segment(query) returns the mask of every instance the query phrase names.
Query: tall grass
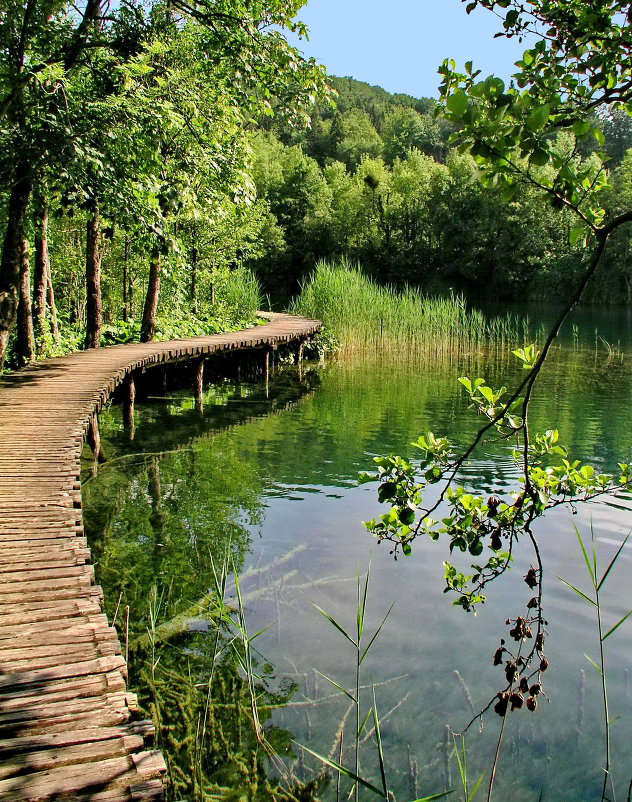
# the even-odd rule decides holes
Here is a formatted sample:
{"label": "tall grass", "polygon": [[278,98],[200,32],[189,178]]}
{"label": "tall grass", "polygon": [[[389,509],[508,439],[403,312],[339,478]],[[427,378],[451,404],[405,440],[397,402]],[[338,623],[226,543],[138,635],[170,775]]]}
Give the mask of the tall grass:
{"label": "tall grass", "polygon": [[433,298],[423,296],[419,290],[408,288],[400,290],[380,286],[362,273],[359,268],[343,260],[335,264],[320,262],[311,278],[302,286],[300,295],[291,304],[291,312],[320,320],[343,342],[343,349],[350,352],[388,349],[407,350],[411,353],[448,353],[457,350],[471,350],[493,343],[501,346],[521,340],[525,335],[523,323],[516,316],[510,315],[489,319],[480,311],[469,308],[461,295]]}

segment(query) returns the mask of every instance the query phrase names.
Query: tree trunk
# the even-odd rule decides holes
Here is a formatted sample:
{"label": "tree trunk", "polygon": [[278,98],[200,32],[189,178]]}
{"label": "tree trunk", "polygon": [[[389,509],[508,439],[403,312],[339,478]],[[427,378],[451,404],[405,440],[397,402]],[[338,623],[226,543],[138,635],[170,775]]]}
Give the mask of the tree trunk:
{"label": "tree trunk", "polygon": [[128,271],[129,247],[129,240],[126,234],[124,242],[123,280],[123,321],[128,322],[128,300],[127,293]]}
{"label": "tree trunk", "polygon": [[17,169],[16,179],[11,191],[8,204],[6,225],[0,265],[0,372],[4,364],[10,333],[15,323],[17,313],[20,277],[21,259],[27,210],[31,191],[31,182],[26,164],[21,163]]}
{"label": "tree trunk", "polygon": [[85,348],[99,348],[102,322],[102,306],[100,282],[100,274],[101,258],[98,245],[99,226],[98,209],[95,203],[92,216],[87,220],[86,235],[86,334],[84,344]]}
{"label": "tree trunk", "polygon": [[47,301],[50,317],[51,330],[54,343],[59,344],[61,339],[58,324],[57,313],[54,295],[54,291],[52,281],[50,262],[49,262],[46,276],[47,292]]}
{"label": "tree trunk", "polygon": [[49,263],[47,233],[48,219],[48,203],[43,191],[38,196],[38,200],[36,212],[35,238],[34,271],[33,304],[32,312],[36,347],[36,355],[41,356],[45,353],[46,339],[49,332],[46,319],[47,280],[49,269]]}
{"label": "tree trunk", "polygon": [[160,255],[158,251],[153,252],[150,264],[150,270],[142,321],[140,338],[141,342],[150,342],[154,338],[155,318],[158,302],[160,286]]}
{"label": "tree trunk", "polygon": [[192,312],[196,316],[198,313],[197,271],[198,254],[197,243],[197,226],[193,222],[192,235],[191,270],[191,290]]}
{"label": "tree trunk", "polygon": [[28,242],[25,238],[22,243],[20,266],[19,297],[18,301],[17,320],[18,324],[16,349],[19,367],[22,367],[35,359],[35,347],[33,325],[31,310],[31,297],[30,274]]}

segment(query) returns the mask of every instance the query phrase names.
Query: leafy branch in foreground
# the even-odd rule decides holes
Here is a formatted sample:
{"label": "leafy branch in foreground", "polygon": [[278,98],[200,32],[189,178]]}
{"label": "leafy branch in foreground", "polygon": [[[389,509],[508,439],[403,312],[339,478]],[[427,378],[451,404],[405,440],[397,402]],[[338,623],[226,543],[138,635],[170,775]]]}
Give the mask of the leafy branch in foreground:
{"label": "leafy branch in foreground", "polygon": [[[506,400],[507,388],[493,389],[481,378],[459,378],[471,407],[488,422],[479,430],[478,444],[486,432],[493,428],[498,438],[514,444],[513,457],[521,467],[521,479],[515,489],[504,497],[476,495],[456,483],[458,471],[466,461],[463,453],[456,455],[449,440],[429,432],[411,444],[422,452],[420,460],[414,463],[399,456],[376,457],[377,473],[360,475],[359,483],[378,481],[378,501],[391,505],[388,512],[363,524],[381,542],[386,540],[393,544],[392,554],[411,554],[413,541],[422,534],[436,540],[447,536],[450,552],[466,553],[477,559],[466,574],[450,562],[445,562],[445,593],[456,593],[454,604],[469,612],[485,601],[485,586],[509,570],[515,547],[522,535],[528,539],[534,554],[533,563],[523,579],[533,593],[522,615],[507,619],[508,634],[494,654],[493,665],[503,665],[506,683],[481,713],[493,706],[500,716],[524,706],[534,712],[542,689],[542,673],[549,667],[544,651],[547,624],[542,611],[542,588],[543,566],[532,524],[549,509],[592,499],[615,490],[632,488],[632,463],[620,463],[617,475],[596,472],[592,466],[570,459],[555,429],[530,437],[526,399],[513,394]],[[531,376],[539,358],[533,345],[514,351]],[[432,486],[440,486],[440,492],[432,503],[425,503],[426,491]],[[471,446],[464,455],[469,456],[473,450]]]}

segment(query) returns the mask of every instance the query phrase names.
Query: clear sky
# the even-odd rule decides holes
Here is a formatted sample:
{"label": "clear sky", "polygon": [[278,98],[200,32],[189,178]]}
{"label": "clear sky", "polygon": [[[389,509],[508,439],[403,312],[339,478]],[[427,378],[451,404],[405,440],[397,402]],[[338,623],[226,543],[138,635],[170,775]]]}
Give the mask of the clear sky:
{"label": "clear sky", "polygon": [[297,15],[310,29],[309,43],[289,37],[307,56],[312,56],[326,67],[329,74],[352,77],[383,88],[392,93],[401,92],[418,97],[436,97],[439,80],[436,69],[446,57],[454,58],[458,69],[469,59],[486,76],[492,73],[507,80],[526,46],[518,44],[517,40],[493,39],[493,35],[502,28],[499,19],[487,10],[479,8],[467,16],[462,0],[343,0],[309,0]]}

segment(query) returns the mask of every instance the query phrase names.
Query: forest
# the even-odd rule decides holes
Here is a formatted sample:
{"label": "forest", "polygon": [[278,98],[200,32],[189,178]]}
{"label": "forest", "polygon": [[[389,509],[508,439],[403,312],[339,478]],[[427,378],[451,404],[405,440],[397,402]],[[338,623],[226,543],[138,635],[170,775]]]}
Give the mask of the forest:
{"label": "forest", "polygon": [[[3,245],[0,278],[0,358],[13,368],[40,356],[112,342],[213,332],[249,320],[258,306],[284,307],[320,261],[346,258],[383,286],[419,288],[426,295],[463,293],[475,302],[490,300],[559,299],[584,268],[582,243],[569,244],[573,211],[555,208],[532,183],[523,182],[508,196],[505,188],[482,185],[475,158],[449,142],[455,127],[434,99],[395,95],[350,78],[326,77],[323,68],[304,58],[282,37],[282,26],[301,29],[292,19],[297,2],[244,4],[226,1],[195,11],[186,4],[125,4],[113,11],[89,1],[80,12],[68,3],[9,5],[5,11],[1,46],[0,229]],[[593,121],[604,133],[609,181],[600,196],[609,215],[628,207],[632,168],[632,125],[624,109],[593,111]],[[600,280],[589,285],[583,300],[629,305],[632,296],[629,225],[623,225],[610,239]],[[555,136],[559,151],[595,163],[597,142],[561,130]]]}

